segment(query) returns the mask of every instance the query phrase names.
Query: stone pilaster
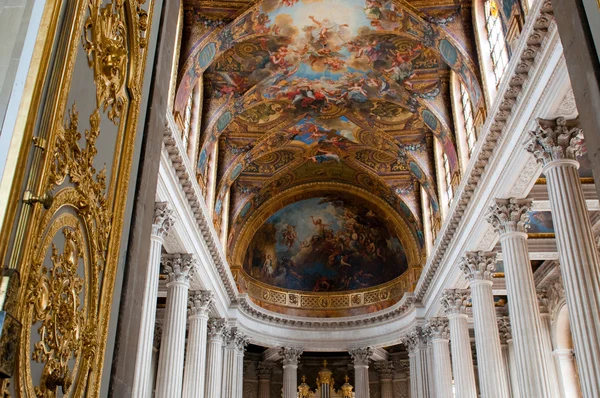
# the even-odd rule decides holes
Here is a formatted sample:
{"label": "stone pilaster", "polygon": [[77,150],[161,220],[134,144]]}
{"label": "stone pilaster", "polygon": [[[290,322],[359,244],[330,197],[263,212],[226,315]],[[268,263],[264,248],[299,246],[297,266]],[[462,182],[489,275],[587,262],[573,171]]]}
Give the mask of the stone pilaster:
{"label": "stone pilaster", "polygon": [[280,354],[283,359],[283,368],[284,372],[283,379],[283,398],[296,398],[297,396],[298,376],[297,378],[298,361],[303,351],[302,349],[287,347],[285,347],[280,350]]}
{"label": "stone pilaster", "polygon": [[369,386],[369,361],[372,354],[372,349],[368,347],[366,348],[358,348],[350,350],[349,351],[354,363],[355,381],[355,391],[357,397],[370,397]]}
{"label": "stone pilaster", "polygon": [[517,370],[522,396],[527,397],[543,397],[554,398],[554,393],[549,380],[548,358],[550,352],[542,335],[542,329],[533,276],[528,250],[526,229],[528,225],[528,212],[531,207],[531,200],[511,198],[509,199],[496,199],[496,204],[491,207],[488,220],[499,234],[502,249],[509,308],[515,351]]}
{"label": "stone pilaster", "polygon": [[185,363],[183,389],[183,398],[195,398],[203,395],[205,387],[206,365],[207,331],[207,327],[209,308],[213,301],[213,293],[208,291],[197,291],[191,293],[188,302],[188,317],[189,321],[188,334],[188,339]]}
{"label": "stone pilaster", "polygon": [[449,322],[453,366],[456,395],[463,398],[476,398],[477,396],[475,377],[468,325],[467,306],[469,302],[469,292],[465,290],[447,290],[442,295],[441,302],[446,312]]}
{"label": "stone pilaster", "polygon": [[258,387],[258,398],[270,398],[271,384],[271,379],[273,371],[274,364],[271,362],[262,361],[264,362],[259,362],[257,370],[259,386]]}
{"label": "stone pilaster", "polygon": [[452,368],[449,345],[450,333],[448,320],[444,318],[433,318],[428,321],[423,332],[428,335],[431,340],[433,349],[432,374],[436,376],[432,378],[435,385],[436,398],[454,398],[453,387]]}
{"label": "stone pilaster", "polygon": [[430,375],[428,371],[427,359],[427,345],[426,338],[421,327],[416,327],[413,331],[408,334],[404,340],[404,343],[407,347],[409,355],[410,371],[410,384],[411,398],[432,398],[429,388],[429,383],[428,379]]}
{"label": "stone pilaster", "polygon": [[462,260],[460,268],[465,274],[470,285],[472,301],[478,367],[479,380],[482,396],[490,398],[504,398],[509,396],[508,378],[502,360],[502,354],[492,288],[492,276],[495,271],[495,266],[497,254],[492,252],[468,252]]}
{"label": "stone pilaster", "polygon": [[221,398],[222,385],[223,349],[225,334],[227,330],[224,319],[213,319],[208,320],[207,331],[208,338],[207,343],[206,374],[205,398]]}
{"label": "stone pilaster", "polygon": [[168,272],[167,293],[167,301],[163,326],[163,333],[159,358],[156,393],[156,398],[168,398],[181,396],[182,391],[185,345],[185,337],[187,321],[187,309],[190,272],[196,264],[196,260],[191,254],[181,255],[163,255],[164,269]]}
{"label": "stone pilaster", "polygon": [[600,397],[600,338],[600,296],[598,292],[600,285],[600,258],[595,243],[586,204],[579,177],[577,155],[581,153],[583,141],[582,132],[577,120],[567,122],[563,117],[555,120],[538,120],[539,128],[531,133],[531,141],[527,148],[544,167],[543,171],[546,176],[549,196],[567,302],[572,327],[575,356],[578,366],[582,392],[585,397]]}
{"label": "stone pilaster", "polygon": [[150,252],[148,262],[148,269],[143,296],[142,313],[140,324],[140,333],[138,341],[138,347],[134,369],[134,380],[132,392],[132,398],[141,398],[146,396],[149,384],[151,385],[152,344],[156,318],[156,307],[158,288],[162,247],[166,236],[174,223],[173,212],[167,202],[155,203],[154,219],[152,228]]}
{"label": "stone pilaster", "polygon": [[385,361],[375,362],[374,366],[378,373],[380,381],[380,392],[381,398],[394,398],[393,393],[393,385],[394,367],[393,362]]}

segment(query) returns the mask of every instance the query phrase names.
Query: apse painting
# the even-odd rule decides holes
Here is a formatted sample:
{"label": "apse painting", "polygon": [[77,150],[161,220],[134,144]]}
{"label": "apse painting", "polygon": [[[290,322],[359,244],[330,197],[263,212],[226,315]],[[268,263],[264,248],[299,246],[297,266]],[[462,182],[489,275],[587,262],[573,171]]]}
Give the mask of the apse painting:
{"label": "apse painting", "polygon": [[554,229],[551,212],[547,211],[530,211],[529,214],[529,220],[530,220],[528,232],[530,234],[543,234],[554,233]]}
{"label": "apse painting", "polygon": [[336,196],[324,196],[299,201],[284,207],[271,216],[256,232],[248,248],[244,262],[244,269],[251,276],[268,284],[287,289],[318,292],[331,291],[345,291],[373,287],[389,281],[399,276],[407,270],[407,260],[402,244],[381,217],[375,213],[361,199]]}

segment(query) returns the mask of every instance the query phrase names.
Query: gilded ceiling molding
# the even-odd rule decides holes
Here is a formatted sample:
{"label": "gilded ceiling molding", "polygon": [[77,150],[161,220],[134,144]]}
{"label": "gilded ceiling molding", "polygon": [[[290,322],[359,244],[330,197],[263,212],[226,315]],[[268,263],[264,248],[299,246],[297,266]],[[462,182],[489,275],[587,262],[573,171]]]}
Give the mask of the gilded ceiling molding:
{"label": "gilded ceiling molding", "polygon": [[512,116],[513,110],[522,100],[520,94],[529,83],[530,75],[530,70],[541,66],[536,61],[537,55],[547,47],[547,37],[557,29],[550,0],[546,0],[536,3],[531,13],[522,33],[527,39],[522,38],[520,44],[505,73],[512,77],[503,80],[494,108],[490,110],[487,121],[481,131],[477,145],[473,153],[472,166],[463,177],[461,184],[457,189],[453,203],[430,256],[429,260],[425,266],[415,292],[417,300],[421,301],[429,289],[436,273],[459,226],[464,219],[464,215],[478,186],[486,172],[486,167],[491,158],[496,155],[495,149],[503,138],[505,131],[504,127]]}

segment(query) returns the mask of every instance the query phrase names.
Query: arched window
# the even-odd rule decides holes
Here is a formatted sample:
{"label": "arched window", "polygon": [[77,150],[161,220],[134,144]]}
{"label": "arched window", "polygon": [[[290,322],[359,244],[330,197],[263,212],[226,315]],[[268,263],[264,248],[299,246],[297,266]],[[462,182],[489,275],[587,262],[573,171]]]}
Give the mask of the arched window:
{"label": "arched window", "polygon": [[194,103],[194,95],[190,95],[185,110],[183,119],[182,134],[182,140],[184,148],[188,149],[187,148],[191,131],[191,123],[193,111]]}
{"label": "arched window", "polygon": [[495,0],[486,0],[484,6],[487,34],[488,32],[488,40],[490,48],[490,53],[493,65],[493,70],[495,78],[495,85],[498,86],[508,63],[508,55],[506,45],[506,41],[504,36],[500,14],[497,1]]}
{"label": "arched window", "polygon": [[474,122],[473,106],[468,92],[467,91],[462,82],[459,82],[460,96],[460,100],[462,107],[462,112],[464,120],[465,135],[468,151],[469,156],[470,156],[475,146],[477,140]]}
{"label": "arched window", "polygon": [[445,191],[448,207],[451,202],[454,194],[452,184],[452,177],[448,158],[445,152],[443,152],[442,155],[445,186]]}

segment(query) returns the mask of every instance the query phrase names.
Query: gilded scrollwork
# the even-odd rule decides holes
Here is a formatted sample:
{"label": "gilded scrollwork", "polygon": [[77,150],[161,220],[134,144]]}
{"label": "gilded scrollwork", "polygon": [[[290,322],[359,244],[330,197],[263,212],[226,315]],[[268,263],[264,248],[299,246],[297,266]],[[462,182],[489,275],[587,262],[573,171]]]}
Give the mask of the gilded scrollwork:
{"label": "gilded scrollwork", "polygon": [[[85,33],[83,37],[83,45],[88,57],[88,63],[94,72],[94,79],[96,83],[97,99],[97,106],[107,110],[109,119],[116,123],[121,116],[127,99],[126,86],[128,53],[127,42],[127,29],[125,21],[125,11],[124,0],[113,0],[104,5],[102,0],[89,0],[89,16],[85,23]],[[140,15],[146,17],[142,22],[141,29],[147,28],[147,13],[139,11]]]}

